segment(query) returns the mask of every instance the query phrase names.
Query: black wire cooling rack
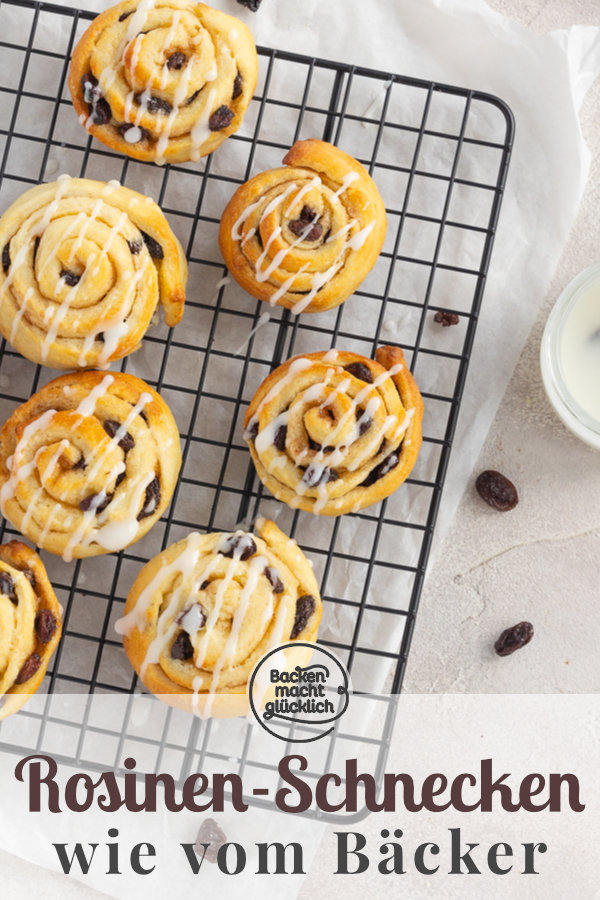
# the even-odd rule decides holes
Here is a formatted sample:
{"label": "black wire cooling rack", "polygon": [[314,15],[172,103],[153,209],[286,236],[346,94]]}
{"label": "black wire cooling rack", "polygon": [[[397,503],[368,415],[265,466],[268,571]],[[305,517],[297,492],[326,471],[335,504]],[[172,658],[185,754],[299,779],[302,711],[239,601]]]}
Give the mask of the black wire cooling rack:
{"label": "black wire cooling rack", "polygon": [[[484,93],[260,47],[260,82],[241,131],[200,164],[161,167],[124,158],[91,139],[79,125],[65,87],[71,49],[94,14],[30,0],[2,0],[0,7],[0,136],[0,211],[31,185],[67,174],[119,181],[153,196],[162,207],[188,254],[190,277],[184,322],[173,331],[157,325],[146,337],[143,349],[121,364],[157,388],[174,410],[182,434],[183,466],[178,488],[167,513],[144,540],[119,554],[67,564],[42,554],[64,609],[64,636],[46,680],[47,694],[35,697],[22,713],[2,724],[0,747],[23,755],[42,748],[60,761],[96,770],[121,769],[123,758],[133,755],[147,772],[167,767],[180,778],[227,764],[247,778],[275,768],[258,729],[244,722],[201,721],[153,702],[152,715],[140,717],[132,702],[138,685],[113,629],[136,572],[150,557],[192,530],[227,530],[265,510],[296,538],[316,567],[325,603],[322,639],[348,666],[356,692],[375,692],[378,709],[368,734],[341,723],[309,774],[318,775],[359,741],[376,752],[375,773],[383,771],[412,634],[471,352],[507,174],[514,128],[511,112],[501,100]],[[372,356],[378,344],[402,344],[425,399],[424,444],[412,476],[393,498],[355,515],[330,520],[287,509],[265,495],[240,434],[246,404],[269,371],[292,354],[338,346]],[[278,308],[238,354],[237,332],[248,336],[266,309],[229,282],[215,242],[224,196],[257,172],[279,164],[294,140],[316,136],[341,146],[366,165],[384,196],[390,224],[384,250],[373,272],[350,300],[328,313],[296,317]],[[0,413],[3,419],[54,374],[25,361],[3,341],[0,350]],[[436,310],[458,312],[460,324],[446,329],[432,321]],[[111,697],[110,715],[98,714],[92,700]],[[394,671],[390,696],[381,692],[388,672]],[[4,522],[1,535],[16,533]]]}

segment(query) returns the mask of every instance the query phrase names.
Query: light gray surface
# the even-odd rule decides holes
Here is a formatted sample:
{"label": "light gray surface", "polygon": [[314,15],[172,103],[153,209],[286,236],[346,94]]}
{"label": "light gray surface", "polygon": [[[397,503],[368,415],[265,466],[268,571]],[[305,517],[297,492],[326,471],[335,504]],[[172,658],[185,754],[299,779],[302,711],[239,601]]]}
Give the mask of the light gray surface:
{"label": "light gray surface", "polygon": [[[538,360],[541,337],[548,314],[563,288],[578,272],[600,259],[600,81],[596,81],[585,100],[581,118],[584,135],[593,157],[589,180],[574,228],[507,391],[474,472],[489,468],[502,470],[518,487],[521,501],[515,511],[501,515],[486,507],[471,486],[464,496],[435,566],[430,571],[423,595],[405,680],[405,691],[590,692],[600,690],[597,650],[600,573],[597,562],[600,539],[600,454],[577,440],[558,420],[544,394]],[[597,2],[518,2],[496,0],[492,5],[543,31],[576,23],[599,24],[600,8]],[[537,633],[527,650],[506,660],[493,655],[492,643],[504,628],[524,619],[531,620]],[[543,231],[531,239],[543,240]]]}
{"label": "light gray surface", "polygon": [[[585,136],[594,157],[588,186],[572,236],[555,273],[554,279],[476,468],[497,467],[513,477],[520,490],[521,504],[511,515],[493,514],[469,491],[463,499],[441,555],[430,575],[424,593],[405,685],[411,691],[476,691],[597,690],[598,672],[594,635],[598,632],[599,577],[597,564],[600,530],[597,500],[600,483],[600,456],[573,439],[554,416],[543,394],[537,359],[542,327],[553,302],[569,279],[600,256],[600,123],[596,112],[600,106],[600,85],[598,81],[586,97],[582,118]],[[542,32],[576,23],[599,24],[598,0],[489,0],[492,7]],[[99,894],[0,852],[4,896],[21,900],[92,898]],[[534,642],[523,653],[502,661],[495,658],[489,648],[500,629],[522,618],[530,618],[536,627]],[[331,896],[331,885],[324,880],[331,871],[331,842],[326,840],[300,893],[302,900]],[[365,896],[365,880],[343,878],[338,887],[346,900]],[[369,884],[371,900],[390,895],[390,886],[384,878]],[[374,842],[381,824],[372,816],[361,828]]]}

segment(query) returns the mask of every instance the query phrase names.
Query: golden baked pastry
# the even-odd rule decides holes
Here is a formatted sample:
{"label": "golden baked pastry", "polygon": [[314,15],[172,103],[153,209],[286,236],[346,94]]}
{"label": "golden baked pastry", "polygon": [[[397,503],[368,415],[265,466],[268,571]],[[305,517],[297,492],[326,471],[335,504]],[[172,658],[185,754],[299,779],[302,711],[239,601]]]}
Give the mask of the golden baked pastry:
{"label": "golden baked pastry", "polygon": [[61,609],[43,564],[37,553],[18,540],[0,546],[0,719],[4,719],[19,709],[39,687],[44,677],[51,657],[60,639],[62,623]]}
{"label": "golden baked pastry", "polygon": [[323,311],[343,303],[360,284],[375,264],[383,246],[387,225],[385,208],[377,187],[364,167],[349,155],[329,143],[312,139],[296,142],[283,160],[285,167],[262,172],[238,188],[222,215],[219,241],[222,254],[233,277],[252,297],[291,309],[294,313]]}
{"label": "golden baked pastry", "polygon": [[312,567],[298,546],[270,520],[258,519],[252,535],[245,532],[202,534],[194,533],[163,551],[142,568],[128,595],[123,618],[117,623],[129,660],[147,688],[163,699],[199,713],[222,716],[242,714],[247,708],[246,687],[254,666],[267,651],[287,641],[315,642],[323,606]]}
{"label": "golden baked pastry", "polygon": [[160,164],[198,160],[213,151],[231,134],[238,130],[256,86],[258,67],[257,53],[251,32],[241,20],[193,0],[125,0],[97,16],[74,48],[68,81],[74,107],[84,127],[106,145],[130,156]]}
{"label": "golden baked pastry", "polygon": [[183,316],[187,265],[183,251],[158,205],[150,198],[112,182],[107,183],[63,176],[53,183],[39,185],[23,193],[0,218],[0,246],[3,260],[0,275],[0,332],[25,358],[54,368],[103,367],[137,349],[159,303],[163,305],[166,324],[173,327]]}
{"label": "golden baked pastry", "polygon": [[334,516],[349,512],[356,512],[387,497],[406,479],[413,467],[420,449],[423,408],[421,395],[398,347],[379,347],[374,360],[349,352],[333,350],[294,357],[279,367],[267,377],[252,399],[245,416],[244,434],[261,481],[275,497],[293,507],[315,513]]}
{"label": "golden baked pastry", "polygon": [[173,417],[165,401],[143,381],[129,374],[89,371],[64,375],[50,382],[14,411],[0,431],[0,508],[4,516],[36,545],[69,560],[121,550],[143,537],[164,512],[173,494],[181,461],[179,434]]}

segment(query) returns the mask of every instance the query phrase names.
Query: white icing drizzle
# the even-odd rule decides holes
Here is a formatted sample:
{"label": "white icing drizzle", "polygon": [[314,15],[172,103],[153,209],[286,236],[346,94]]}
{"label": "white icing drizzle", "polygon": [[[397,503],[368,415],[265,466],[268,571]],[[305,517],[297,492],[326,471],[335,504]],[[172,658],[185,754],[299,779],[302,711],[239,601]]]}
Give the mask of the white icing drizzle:
{"label": "white icing drizzle", "polygon": [[339,189],[335,193],[335,197],[340,197],[347,190],[350,185],[360,178],[359,174],[357,172],[351,171],[343,179],[342,184]]}
{"label": "white icing drizzle", "polygon": [[141,140],[142,136],[142,132],[139,126],[134,125],[124,133],[124,138],[127,143],[133,144],[137,143]]}
{"label": "white icing drizzle", "polygon": [[203,536],[197,532],[192,532],[187,537],[181,551],[175,559],[170,563],[163,562],[157,573],[139,595],[136,603],[128,613],[115,622],[115,631],[120,635],[129,636],[134,629],[142,630],[145,624],[148,611],[153,601],[155,592],[173,575],[181,573],[181,588],[185,585],[187,590],[190,580],[195,570],[200,554],[200,543]]}
{"label": "white icing drizzle", "polygon": [[190,132],[192,145],[190,157],[192,161],[197,162],[201,157],[201,152],[202,146],[211,134],[209,122],[216,95],[216,89],[211,87],[205,107],[201,115],[195,123]]}
{"label": "white icing drizzle", "polygon": [[256,437],[255,442],[256,451],[260,454],[264,453],[274,441],[277,430],[283,426],[287,426],[290,411],[286,410],[276,417],[263,428]]}
{"label": "white icing drizzle", "polygon": [[278,195],[268,203],[263,212],[259,221],[259,225],[279,206],[283,204],[285,200],[297,187],[296,183],[292,182],[287,187],[283,193]]}
{"label": "white icing drizzle", "polygon": [[[57,210],[60,202],[69,189],[71,178],[68,174],[61,174],[57,179],[57,188],[54,198],[45,208],[41,218],[37,224],[27,236],[27,240],[23,244],[11,262],[11,266],[0,288],[0,299],[10,289],[16,272],[23,264],[29,253],[30,245],[36,238],[41,236],[48,226]],[[13,321],[10,340],[13,341],[20,321],[26,310],[27,301],[34,294],[28,290],[25,295],[24,303],[17,312]]]}
{"label": "white icing drizzle", "polygon": [[83,418],[94,415],[97,402],[101,397],[105,395],[111,385],[114,381],[114,376],[109,374],[103,377],[101,382],[97,385],[84,397],[75,410],[77,414]]}
{"label": "white icing drizzle", "polygon": [[258,416],[265,405],[268,405],[277,395],[281,389],[295,378],[298,374],[306,369],[311,367],[312,363],[310,359],[304,357],[300,357],[291,363],[285,376],[276,383],[267,394],[258,407],[256,414]]}
{"label": "white icing drizzle", "polygon": [[262,200],[260,199],[246,207],[234,224],[231,230],[231,236],[233,240],[241,240],[242,234],[240,230],[241,226],[245,223],[255,209],[261,206]]}
{"label": "white icing drizzle", "polygon": [[252,329],[246,339],[234,353],[234,357],[240,356],[245,349],[256,332],[270,321],[270,313],[266,312],[266,313],[261,314],[257,323]]}
{"label": "white icing drizzle", "polygon": [[320,186],[322,182],[321,178],[317,175],[309,182],[302,186],[295,197],[293,198],[285,211],[285,215],[289,216],[295,205],[298,204],[303,197],[314,188]]}
{"label": "white icing drizzle", "polygon": [[271,297],[269,301],[270,305],[274,307],[278,303],[279,299],[286,294],[288,290],[290,290],[297,277],[305,272],[308,269],[309,265],[308,263],[303,266],[300,269],[297,273],[293,273],[289,278],[285,280],[275,293]]}

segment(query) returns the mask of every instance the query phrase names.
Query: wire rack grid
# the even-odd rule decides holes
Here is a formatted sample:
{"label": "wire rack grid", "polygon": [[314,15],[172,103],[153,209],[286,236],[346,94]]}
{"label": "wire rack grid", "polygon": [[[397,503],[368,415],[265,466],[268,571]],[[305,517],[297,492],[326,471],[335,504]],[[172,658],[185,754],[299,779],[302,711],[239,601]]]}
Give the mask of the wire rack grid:
{"label": "wire rack grid", "polygon": [[[162,207],[187,252],[190,270],[185,322],[173,331],[158,325],[146,336],[143,349],[121,364],[157,388],[174,410],[182,435],[183,465],[178,487],[167,513],[144,540],[118,555],[68,564],[42,554],[64,608],[64,635],[46,679],[47,694],[16,717],[29,723],[28,740],[8,722],[2,726],[1,747],[22,754],[42,747],[63,762],[119,770],[125,757],[145,752],[150,771],[168,763],[180,777],[234,760],[240,773],[269,767],[256,744],[256,729],[242,725],[224,752],[218,725],[164,709],[155,730],[136,731],[130,700],[138,686],[112,628],[137,571],[150,557],[192,530],[228,530],[261,512],[274,515],[314,561],[325,604],[324,618],[336,623],[319,638],[336,652],[349,669],[355,690],[369,692],[393,669],[391,694],[377,694],[382,710],[376,731],[366,736],[337,729],[320,763],[327,768],[344,742],[368,741],[377,752],[376,772],[383,770],[395,714],[394,694],[400,691],[480,309],[510,158],[514,127],[511,111],[501,100],[484,93],[259,47],[260,80],[242,129],[217,152],[196,165],[159,167],[121,157],[90,138],[76,120],[65,85],[71,50],[94,14],[30,0],[2,0],[0,7],[0,138],[0,210],[30,186],[57,176],[58,170],[85,177],[116,180],[152,195]],[[412,476],[394,497],[360,513],[332,520],[282,508],[264,494],[240,435],[246,403],[269,371],[294,353],[338,346],[373,356],[378,345],[397,342],[403,346],[422,391],[426,410],[423,449]],[[279,164],[293,141],[318,136],[347,150],[369,169],[384,196],[389,222],[386,244],[375,269],[351,299],[329,314],[296,316],[277,308],[240,351],[231,334],[251,335],[265,309],[231,284],[215,244],[224,191],[230,194],[254,173]],[[21,358],[3,340],[0,350],[0,414],[5,418],[53,375]],[[111,722],[95,723],[91,697],[106,694],[124,701]],[[84,706],[69,717],[52,704],[60,694],[82,694]],[[433,323],[433,313],[450,309],[460,314],[460,325],[447,329]],[[89,736],[107,738],[101,759],[87,752]],[[15,533],[4,521],[0,537]]]}

